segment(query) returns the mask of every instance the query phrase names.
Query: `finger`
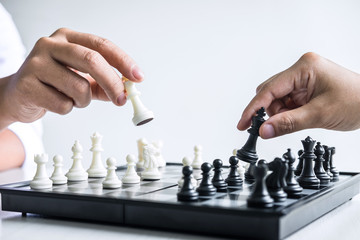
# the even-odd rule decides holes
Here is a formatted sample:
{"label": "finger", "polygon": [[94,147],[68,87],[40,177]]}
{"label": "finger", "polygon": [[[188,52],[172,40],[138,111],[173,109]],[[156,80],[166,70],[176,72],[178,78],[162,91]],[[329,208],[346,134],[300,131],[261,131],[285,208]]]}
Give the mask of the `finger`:
{"label": "finger", "polygon": [[136,64],[134,60],[115,44],[108,40],[95,35],[73,31],[69,29],[60,29],[60,34],[64,34],[65,37],[69,42],[81,45],[100,53],[106,60],[109,64],[113,66],[117,69],[127,78],[133,81],[137,82],[141,82],[144,78],[144,74]]}
{"label": "finger", "polygon": [[96,81],[88,74],[78,71],[77,70],[77,74],[81,75],[84,78],[90,83],[91,91],[92,92],[91,96],[93,100],[110,101],[109,97],[108,97],[104,91]]}
{"label": "finger", "polygon": [[68,68],[50,59],[51,62],[47,63],[48,67],[42,69],[42,71],[38,72],[36,77],[42,82],[55,88],[73,100],[76,107],[84,107],[88,106],[91,100],[91,91],[90,84],[87,80]]}
{"label": "finger", "polygon": [[80,45],[69,43],[64,43],[62,42],[54,44],[53,50],[51,52],[53,58],[62,63],[66,65],[76,69],[82,72],[89,73],[97,82],[103,89],[107,95],[112,101],[115,105],[124,105],[126,101],[126,97],[124,91],[124,86],[121,79],[115,71],[101,55],[97,52],[87,48]]}
{"label": "finger", "polygon": [[308,128],[313,128],[318,126],[318,123],[315,121],[314,114],[316,114],[315,108],[311,104],[307,104],[303,106],[292,110],[286,111],[276,114],[271,117],[260,127],[259,132],[261,137],[265,139],[271,138],[291,133]]}

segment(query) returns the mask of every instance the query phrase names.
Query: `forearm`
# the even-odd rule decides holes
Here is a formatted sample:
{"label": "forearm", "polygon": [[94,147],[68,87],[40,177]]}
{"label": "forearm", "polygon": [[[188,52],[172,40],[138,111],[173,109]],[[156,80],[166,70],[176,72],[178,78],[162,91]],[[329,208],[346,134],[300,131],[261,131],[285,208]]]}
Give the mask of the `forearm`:
{"label": "forearm", "polygon": [[10,130],[6,128],[1,131],[0,132],[0,171],[2,171],[13,168],[18,167],[19,167],[23,164],[25,157],[25,152],[24,147],[22,143],[15,133],[14,133]]}

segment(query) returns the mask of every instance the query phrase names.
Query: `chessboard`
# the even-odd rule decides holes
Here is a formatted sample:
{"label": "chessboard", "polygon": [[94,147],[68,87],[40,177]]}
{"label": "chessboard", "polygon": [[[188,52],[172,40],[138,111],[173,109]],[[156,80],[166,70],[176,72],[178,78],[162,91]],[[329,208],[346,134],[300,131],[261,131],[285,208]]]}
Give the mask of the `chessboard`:
{"label": "chessboard", "polygon": [[[244,182],[242,189],[230,189],[226,192],[217,192],[214,197],[192,202],[179,202],[176,196],[179,190],[178,181],[182,176],[182,165],[175,163],[167,163],[166,167],[160,168],[163,178],[157,181],[143,181],[139,184],[123,184],[121,188],[113,189],[104,189],[102,185],[103,178],[90,178],[86,181],[72,182],[61,185],[53,185],[51,189],[35,190],[29,187],[30,182],[22,182],[0,186],[2,210],[9,211],[38,214],[48,216],[99,222],[126,226],[161,229],[165,230],[186,232],[206,235],[258,239],[282,239],[286,237],[349,200],[360,192],[360,173],[340,172],[339,180],[319,189],[304,189],[300,198],[289,199],[270,208],[252,208],[247,206],[246,200],[250,193],[252,184]],[[124,176],[127,167],[118,167],[116,173],[119,177]],[[199,180],[201,176],[201,170],[194,170],[194,177]],[[223,166],[223,175],[229,174],[229,166]]]}

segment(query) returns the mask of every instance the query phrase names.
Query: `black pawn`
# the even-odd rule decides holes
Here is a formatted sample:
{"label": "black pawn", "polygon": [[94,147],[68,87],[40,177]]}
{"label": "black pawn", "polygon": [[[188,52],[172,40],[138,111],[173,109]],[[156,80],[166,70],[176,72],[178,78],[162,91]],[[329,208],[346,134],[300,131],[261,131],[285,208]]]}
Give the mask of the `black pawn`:
{"label": "black pawn", "polygon": [[274,200],[270,197],[266,184],[266,178],[268,170],[268,169],[265,159],[264,161],[263,159],[258,161],[257,166],[255,166],[253,174],[254,174],[255,180],[251,193],[248,198],[247,201],[247,205],[250,207],[262,208],[266,208],[273,207]]}
{"label": "black pawn", "polygon": [[182,171],[184,178],[183,186],[177,194],[178,201],[197,201],[199,197],[199,195],[194,188],[194,187],[191,182],[191,175],[193,171],[192,167],[190,166],[185,166]]}
{"label": "black pawn", "polygon": [[286,177],[286,186],[283,188],[286,193],[287,193],[289,198],[297,198],[301,196],[302,194],[303,189],[298,183],[295,178],[294,172],[295,168],[294,168],[293,164],[295,161],[295,157],[293,153],[292,154],[291,149],[288,149],[286,153],[283,154],[283,158],[284,158],[288,166],[288,171]]}
{"label": "black pawn", "polygon": [[320,186],[320,181],[316,176],[313,169],[313,161],[316,157],[313,151],[316,141],[311,138],[308,136],[306,139],[301,141],[303,145],[304,149],[304,153],[300,156],[304,159],[303,169],[301,174],[297,179],[301,187],[308,189],[318,189]]}
{"label": "black pawn", "polygon": [[245,179],[250,182],[254,181],[254,177],[252,174],[255,164],[258,159],[258,156],[256,152],[256,147],[257,139],[259,135],[259,129],[261,125],[265,122],[264,118],[266,114],[264,108],[262,107],[257,111],[255,116],[252,117],[252,123],[251,128],[248,129],[249,136],[246,143],[245,144],[242,148],[238,150],[236,155],[239,159],[244,161],[250,163],[250,166],[248,170],[245,174]]}
{"label": "black pawn", "polygon": [[323,162],[325,161],[323,157],[325,151],[323,147],[320,142],[317,142],[317,144],[314,152],[316,156],[314,170],[316,176],[320,181],[320,186],[325,186],[329,184],[331,179],[330,178],[330,177],[326,172],[323,167]]}
{"label": "black pawn", "polygon": [[227,184],[223,178],[221,174],[222,170],[223,163],[222,162],[220,159],[216,159],[213,161],[214,171],[214,175],[212,179],[212,182],[213,184],[216,188],[218,192],[226,192],[227,190]]}
{"label": "black pawn", "polygon": [[231,156],[229,160],[230,166],[230,171],[225,181],[227,183],[229,188],[241,188],[243,183],[243,181],[240,176],[240,175],[237,170],[238,166],[238,164],[237,166],[239,160],[234,156]]}
{"label": "black pawn", "polygon": [[298,159],[299,161],[297,166],[295,172],[294,172],[296,176],[300,176],[303,168],[303,158],[300,156],[303,154],[303,150],[299,150],[298,153]]}
{"label": "black pawn", "polygon": [[272,172],[267,178],[266,180],[266,184],[271,197],[273,198],[275,202],[283,202],[286,200],[287,196],[282,187],[282,184],[283,172],[285,168],[283,166],[285,163],[280,159],[282,158],[275,158],[273,161],[268,164],[269,170],[273,171]]}
{"label": "black pawn", "polygon": [[323,156],[324,160],[323,165],[323,167],[325,171],[329,176],[331,181],[333,181],[333,174],[331,172],[330,165],[330,161],[331,149],[329,149],[329,147],[325,145],[323,145],[323,147],[325,151],[324,155]]}
{"label": "black pawn", "polygon": [[210,177],[210,171],[212,167],[210,163],[206,162],[205,162],[201,165],[202,175],[202,179],[199,186],[196,190],[199,194],[200,197],[210,197],[215,195],[217,190],[216,189],[212,183]]}
{"label": "black pawn", "polygon": [[334,165],[333,160],[333,156],[335,153],[335,147],[328,148],[332,151],[329,152],[331,153],[330,158],[330,171],[333,175],[333,179],[334,181],[338,181],[339,179],[339,172]]}

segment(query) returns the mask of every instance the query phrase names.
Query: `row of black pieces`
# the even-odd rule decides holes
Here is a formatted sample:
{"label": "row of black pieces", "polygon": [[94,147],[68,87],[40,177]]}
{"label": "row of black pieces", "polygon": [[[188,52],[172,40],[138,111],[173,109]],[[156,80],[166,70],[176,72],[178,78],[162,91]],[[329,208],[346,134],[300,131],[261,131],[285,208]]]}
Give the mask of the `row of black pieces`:
{"label": "row of black pieces", "polygon": [[231,156],[229,160],[230,166],[230,171],[227,178],[223,180],[222,173],[222,168],[223,164],[221,160],[217,159],[213,161],[214,170],[214,174],[212,180],[211,177],[210,171],[212,168],[212,164],[205,162],[201,165],[202,174],[202,178],[198,188],[195,189],[191,182],[191,177],[193,170],[191,166],[184,166],[182,171],[184,180],[183,185],[177,195],[179,201],[196,201],[200,199],[208,199],[214,197],[216,194],[216,192],[227,192],[228,188],[235,189],[242,189],[243,181],[240,176],[237,170],[238,166],[238,160],[235,156]]}

